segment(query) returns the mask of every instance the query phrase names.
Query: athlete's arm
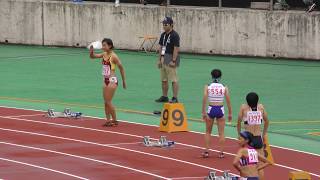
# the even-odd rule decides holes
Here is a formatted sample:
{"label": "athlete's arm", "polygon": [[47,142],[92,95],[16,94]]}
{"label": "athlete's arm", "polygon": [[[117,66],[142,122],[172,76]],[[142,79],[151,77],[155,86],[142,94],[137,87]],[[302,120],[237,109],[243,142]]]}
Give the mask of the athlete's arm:
{"label": "athlete's arm", "polygon": [[240,108],[238,116],[237,127],[238,136],[240,136],[241,129],[241,125],[243,116],[243,105],[241,105]]}
{"label": "athlete's arm", "polygon": [[263,164],[257,167],[259,168],[256,169],[261,170],[265,168],[268,166],[273,165],[273,163],[267,159],[263,156],[262,157],[259,153],[258,156],[259,161],[263,162]]}
{"label": "athlete's arm", "polygon": [[269,122],[266,110],[265,109],[262,104],[261,106],[263,110],[263,117],[264,123],[263,136],[264,140],[265,140],[269,125]]}
{"label": "athlete's arm", "polygon": [[204,87],[204,93],[202,103],[202,119],[205,120],[207,119],[206,108],[208,96],[208,87],[206,84]]}
{"label": "athlete's arm", "polygon": [[230,97],[229,90],[226,86],[225,88],[225,94],[228,110],[228,121],[231,122],[232,118],[232,109]]}
{"label": "athlete's arm", "polygon": [[236,169],[240,172],[241,172],[241,169],[239,163],[240,159],[242,156],[243,149],[240,149],[236,155],[233,161],[233,165],[235,168]]}
{"label": "athlete's arm", "polygon": [[123,84],[123,88],[126,89],[126,85],[125,72],[124,68],[119,58],[115,55],[112,57],[112,60],[118,67],[120,71],[122,79]]}
{"label": "athlete's arm", "polygon": [[96,58],[102,58],[103,57],[103,53],[101,54],[95,54],[94,51],[93,46],[90,46],[89,55],[90,53],[90,58],[93,58],[91,59]]}

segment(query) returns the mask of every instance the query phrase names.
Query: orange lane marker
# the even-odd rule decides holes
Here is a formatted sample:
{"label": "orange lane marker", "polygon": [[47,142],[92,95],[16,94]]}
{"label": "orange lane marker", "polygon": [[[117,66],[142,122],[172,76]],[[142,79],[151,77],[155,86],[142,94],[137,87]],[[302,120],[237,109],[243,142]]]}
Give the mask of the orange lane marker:
{"label": "orange lane marker", "polygon": [[184,107],[185,106],[181,103],[164,103],[162,112],[161,114],[159,130],[165,132],[177,132],[188,131],[188,125],[186,113]]}
{"label": "orange lane marker", "polygon": [[320,136],[320,132],[311,132],[306,134],[310,135],[315,136]]}

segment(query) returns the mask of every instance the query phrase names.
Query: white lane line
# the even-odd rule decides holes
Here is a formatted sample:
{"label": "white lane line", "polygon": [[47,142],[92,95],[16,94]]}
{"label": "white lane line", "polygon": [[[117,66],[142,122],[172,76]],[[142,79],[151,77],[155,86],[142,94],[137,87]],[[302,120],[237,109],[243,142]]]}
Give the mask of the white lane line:
{"label": "white lane line", "polygon": [[[274,145],[269,145],[272,147],[273,147],[286,150],[302,153],[311,155],[320,157],[320,154],[313,153],[300,150],[298,150],[290,148],[283,147]],[[47,111],[34,109],[28,108],[22,108],[6,106],[1,106],[0,104],[0,108],[9,108],[13,109],[24,110],[40,112],[45,112]],[[160,126],[147,124],[132,122],[123,120],[119,120],[119,121],[128,123],[132,124],[136,124],[141,125],[153,127],[158,127]],[[83,116],[86,117],[97,119],[104,120],[106,119],[98,117],[90,116]],[[205,133],[193,131],[188,131],[197,134],[201,134],[203,135]],[[236,138],[230,137],[225,137],[225,138],[233,140],[237,140]],[[217,135],[213,135],[211,136],[216,136],[217,138]]]}
{"label": "white lane line", "polygon": [[[6,118],[8,119],[12,119],[20,121],[32,122],[37,123],[44,124],[48,124],[58,126],[75,128],[80,129],[91,130],[89,131],[104,132],[111,133],[121,135],[135,137],[139,138],[143,138],[143,136],[136,135],[132,134],[116,132],[114,131],[102,130],[98,129],[90,128],[79,126],[67,125],[56,123],[47,122],[31,120],[27,119],[15,118]],[[292,170],[297,171],[303,171],[303,170],[279,164],[275,164],[276,166]],[[176,144],[179,144],[184,146],[191,147],[199,149],[204,149],[203,147],[187,144],[177,142]],[[313,173],[309,172],[311,174],[317,177],[320,177],[320,175],[318,174]],[[226,152],[224,153],[226,154],[234,156],[235,156],[235,154]],[[219,151],[214,149],[210,149],[210,151],[216,152],[220,152]],[[0,116],[0,118],[5,118],[7,117]],[[157,138],[153,138],[151,139],[155,139]]]}
{"label": "white lane line", "polygon": [[[39,123],[55,125],[59,126],[70,127],[74,128],[90,130],[100,132],[104,132],[118,134],[127,136],[136,137],[142,138],[143,136],[136,135],[124,133],[103,130],[91,128],[83,127],[80,126],[66,125],[55,123],[45,122],[30,120],[26,119],[14,118],[8,118],[9,119],[13,119],[23,121]],[[308,154],[316,156],[320,156],[320,155],[303,151],[295,150],[293,149],[276,146],[271,145],[271,146],[282,149]],[[276,166],[292,170],[299,171],[304,171],[299,169],[288,166],[283,165],[279,164],[275,164]],[[180,143],[176,143],[178,144],[199,149],[205,149],[202,147],[196,146],[188,144]],[[41,111],[39,110],[29,109],[10,107],[4,106],[0,106],[0,107],[17,109],[28,110],[37,111]],[[122,121],[127,123],[143,125],[148,126],[157,127],[159,127],[154,125],[150,125],[139,123],[135,123],[126,121]],[[312,175],[318,177],[320,177],[320,175],[318,174],[313,173],[309,172]],[[224,153],[226,154],[234,156],[235,156],[235,154],[226,152]],[[85,116],[88,117],[98,119],[104,119],[102,118],[94,117],[90,116]],[[220,152],[217,150],[211,149],[210,151],[216,152]],[[190,131],[197,134],[205,134],[203,133]],[[226,137],[230,139],[236,140],[236,138],[234,138]],[[5,116],[0,116],[0,118],[6,118]]]}
{"label": "white lane line", "polygon": [[36,116],[45,115],[43,113],[41,114],[34,114],[22,115],[8,116],[4,116],[7,117],[19,117],[17,118],[22,117],[29,117]]}
{"label": "white lane line", "polygon": [[117,164],[108,162],[95,159],[89,158],[82,156],[80,156],[72,154],[65,153],[57,151],[40,148],[35,147],[31,146],[29,146],[17,144],[6,142],[0,141],[0,144],[4,144],[19,147],[31,149],[48,152],[57,154],[61,155],[68,156],[72,157],[86,160],[100,163],[109,165],[126,169],[141,173],[155,177],[167,180],[170,180],[170,178],[168,178],[158,175],[141,170]]}
{"label": "white lane line", "polygon": [[[0,156],[0,160],[9,162],[23,165],[32,167],[41,169],[57,173],[65,175],[79,179],[85,180],[89,180],[89,179],[82,177],[71,174],[64,172],[48,168],[45,167],[32,164],[23,162],[10,159],[2,158]],[[2,143],[1,141],[0,143]]]}
{"label": "white lane line", "polygon": [[[0,128],[0,130],[14,132],[18,133],[29,134],[39,136],[48,137],[53,138],[60,139],[77,142],[93,145],[99,146],[112,148],[114,149],[118,149],[122,150],[136,153],[146,155],[164,159],[178,162],[195,166],[211,170],[214,170],[219,172],[223,172],[223,170],[218,169],[211,167],[206,166],[194,163],[187,161],[182,160],[164,156],[159,155],[145,152],[140,151],[136,150],[129,149],[121,147],[114,146],[106,144],[102,144],[88,141],[81,140],[70,138],[63,137],[59,136],[48,135],[44,134],[31,132],[25,131],[16,130],[12,129]],[[235,175],[237,174],[234,174],[230,173],[230,174]]]}
{"label": "white lane line", "polygon": [[173,180],[188,179],[202,179],[202,180],[206,178],[207,177],[203,176],[201,177],[181,177],[171,178]]}
{"label": "white lane line", "polygon": [[107,144],[105,145],[114,146],[127,145],[141,144],[141,145],[144,143],[140,142],[132,142],[128,143],[119,143]]}

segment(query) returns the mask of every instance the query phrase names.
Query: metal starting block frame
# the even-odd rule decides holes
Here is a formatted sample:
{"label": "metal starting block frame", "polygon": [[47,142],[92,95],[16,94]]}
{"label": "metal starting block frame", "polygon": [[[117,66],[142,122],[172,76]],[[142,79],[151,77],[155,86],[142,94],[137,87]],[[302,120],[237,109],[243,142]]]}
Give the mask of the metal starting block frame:
{"label": "metal starting block frame", "polygon": [[48,109],[48,110],[45,116],[49,118],[71,118],[78,119],[82,117],[82,113],[80,112],[72,112],[70,108],[65,108],[64,112],[55,112],[54,109]]}
{"label": "metal starting block frame", "polygon": [[204,180],[245,180],[238,177],[233,176],[229,174],[229,170],[225,170],[223,173],[223,176],[216,176],[216,171],[210,171],[208,176],[204,178],[206,179]]}
{"label": "metal starting block frame", "polygon": [[144,136],[143,141],[144,146],[149,147],[170,147],[174,145],[174,141],[168,141],[166,138],[166,136],[160,136],[159,140],[152,140],[151,141],[150,136]]}

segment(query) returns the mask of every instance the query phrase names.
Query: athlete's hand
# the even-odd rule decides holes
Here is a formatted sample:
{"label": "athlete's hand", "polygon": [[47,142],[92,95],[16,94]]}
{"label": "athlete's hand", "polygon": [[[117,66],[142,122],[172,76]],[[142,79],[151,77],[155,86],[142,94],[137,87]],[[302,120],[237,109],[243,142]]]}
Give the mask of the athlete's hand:
{"label": "athlete's hand", "polygon": [[202,113],[202,117],[203,121],[207,121],[208,117],[209,116],[205,113]]}
{"label": "athlete's hand", "polygon": [[89,51],[91,53],[93,53],[94,50],[92,45],[91,44]]}
{"label": "athlete's hand", "polygon": [[127,82],[123,81],[123,89],[124,89],[128,88],[126,87],[126,83]]}
{"label": "athlete's hand", "polygon": [[90,57],[93,58],[94,50],[92,45],[91,44],[89,51]]}
{"label": "athlete's hand", "polygon": [[263,134],[263,142],[266,143],[267,138],[267,134]]}
{"label": "athlete's hand", "polygon": [[228,114],[228,120],[230,124],[232,120],[232,114]]}

